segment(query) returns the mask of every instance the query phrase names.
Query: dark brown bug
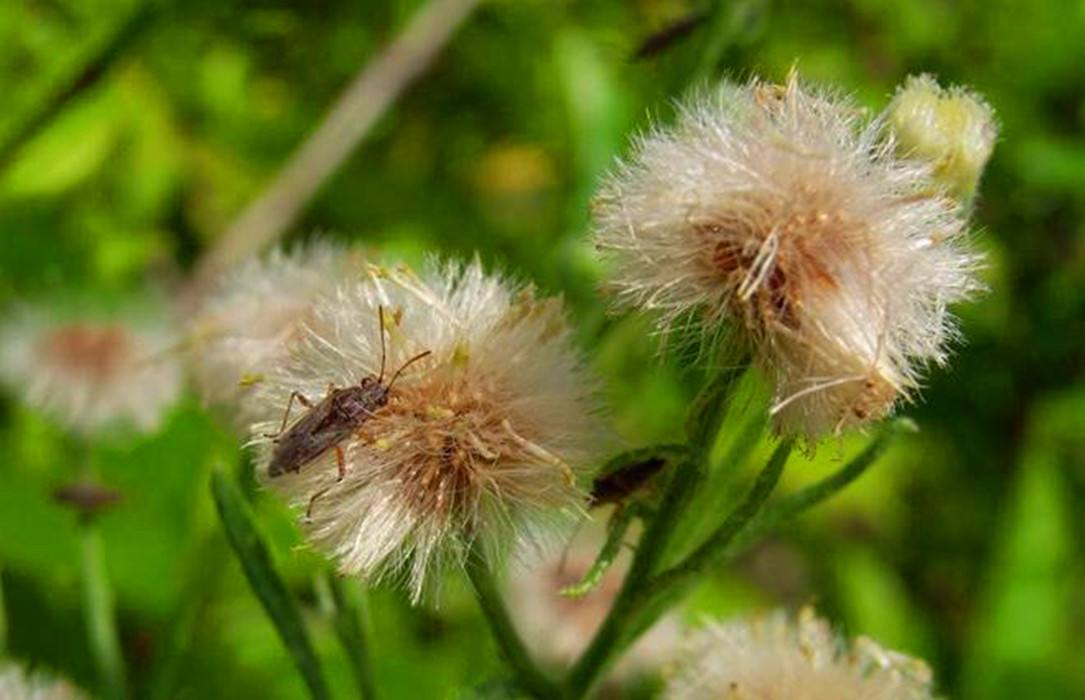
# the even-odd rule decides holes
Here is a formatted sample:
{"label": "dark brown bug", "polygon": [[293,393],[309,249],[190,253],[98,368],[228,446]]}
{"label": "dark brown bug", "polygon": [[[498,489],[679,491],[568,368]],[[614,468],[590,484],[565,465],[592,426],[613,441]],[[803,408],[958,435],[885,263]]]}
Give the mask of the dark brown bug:
{"label": "dark brown bug", "polygon": [[[279,433],[270,436],[275,442],[267,472],[269,477],[276,477],[288,472],[296,473],[330,449],[336,452],[339,481],[345,477],[345,457],[339,444],[377,411],[388,403],[391,388],[402,372],[411,364],[429,355],[431,351],[425,351],[407,360],[393,375],[386,386],[383,382],[385,367],[385,337],[383,308],[378,309],[382,353],[379,377],[366,376],[355,386],[337,388],[331,383],[322,401],[315,404],[298,391],[292,392],[285,411]],[[311,410],[287,429],[287,425],[294,399]],[[310,499],[307,515],[311,511],[313,502],[325,491],[319,491]]]}

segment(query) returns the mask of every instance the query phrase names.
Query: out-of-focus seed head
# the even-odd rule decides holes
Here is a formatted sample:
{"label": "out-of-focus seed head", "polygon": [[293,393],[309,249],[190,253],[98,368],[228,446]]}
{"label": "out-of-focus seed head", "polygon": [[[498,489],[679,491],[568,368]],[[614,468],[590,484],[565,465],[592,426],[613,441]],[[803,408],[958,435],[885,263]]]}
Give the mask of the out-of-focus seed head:
{"label": "out-of-focus seed head", "polygon": [[8,321],[0,333],[0,378],[23,396],[26,403],[45,412],[76,432],[93,433],[114,425],[130,426],[142,431],[157,429],[165,412],[174,404],[182,388],[182,375],[171,334],[158,326],[111,319],[54,320],[41,311],[27,310]]}
{"label": "out-of-focus seed head", "polygon": [[811,610],[805,608],[793,622],[782,611],[762,618],[710,624],[691,634],[685,645],[683,663],[668,683],[664,693],[665,700],[691,700],[705,698],[742,700],[931,700],[931,672],[924,662],[886,649],[869,639],[861,638],[850,646],[834,634],[827,622],[816,617]]}
{"label": "out-of-focus seed head", "polygon": [[0,668],[0,697],[4,700],[83,700],[89,696],[67,681],[39,674],[29,674],[20,666],[9,663]]}
{"label": "out-of-focus seed head", "polygon": [[[486,273],[476,264],[431,269],[423,278],[403,269],[371,268],[367,279],[320,300],[289,360],[271,372],[249,400],[251,414],[261,416],[252,433],[270,455],[274,444],[259,436],[276,432],[291,392],[297,391],[318,402],[331,384],[343,388],[380,374],[381,353],[377,308],[384,309],[387,353],[385,379],[408,359],[426,350],[432,354],[409,367],[392,387],[389,400],[339,443],[345,457],[345,477],[338,482],[335,449],[294,472],[266,480],[294,504],[311,510],[305,527],[312,542],[338,560],[342,571],[374,579],[389,577],[403,579],[417,602],[448,564],[460,564],[468,546],[478,546],[495,566],[506,553],[545,544],[582,516],[585,497],[579,478],[605,448],[594,398],[597,389],[574,349],[558,300],[537,300],[532,293]],[[259,468],[266,475],[268,459]]]}
{"label": "out-of-focus seed head", "polygon": [[[591,525],[582,530],[564,550],[547,557],[531,568],[510,579],[508,602],[512,614],[529,647],[546,663],[556,668],[566,668],[576,660],[586,647],[614,602],[630,564],[629,551],[623,551],[593,590],[582,597],[570,598],[561,594],[562,589],[580,582],[591,566],[603,543],[602,527]],[[669,615],[658,621],[628,650],[610,673],[609,680],[615,684],[658,671],[670,662],[678,646],[680,626],[675,615]]]}
{"label": "out-of-focus seed head", "polygon": [[953,323],[945,308],[976,290],[977,257],[965,246],[965,212],[934,185],[928,163],[896,158],[881,121],[864,119],[862,111],[844,97],[807,90],[792,74],[785,85],[725,83],[712,93],[697,95],[680,106],[676,125],[652,131],[635,142],[632,154],[606,180],[595,201],[595,241],[613,270],[610,285],[619,307],[655,311],[665,332],[692,313],[702,313],[707,328],[737,333],[775,385],[774,415],[779,432],[804,434],[810,440],[885,416],[917,387],[922,365],[943,362]]}
{"label": "out-of-focus seed head", "polygon": [[968,201],[974,193],[984,168],[992,153],[997,136],[997,126],[993,110],[985,100],[974,92],[958,87],[943,90],[931,75],[910,76],[886,110],[886,119],[896,139],[897,151],[902,156],[919,158],[933,163],[935,179],[961,201]]}
{"label": "out-of-focus seed head", "polygon": [[[356,277],[365,266],[361,253],[326,242],[311,244],[293,251],[276,250],[266,257],[251,260],[223,274],[217,289],[209,295],[189,327],[193,371],[201,394],[206,402],[239,409],[243,396],[264,379],[269,370],[288,356],[290,347],[302,336],[305,324],[311,321],[313,305],[318,296],[332,293],[338,286]],[[238,415],[238,425],[247,426],[252,416]]]}

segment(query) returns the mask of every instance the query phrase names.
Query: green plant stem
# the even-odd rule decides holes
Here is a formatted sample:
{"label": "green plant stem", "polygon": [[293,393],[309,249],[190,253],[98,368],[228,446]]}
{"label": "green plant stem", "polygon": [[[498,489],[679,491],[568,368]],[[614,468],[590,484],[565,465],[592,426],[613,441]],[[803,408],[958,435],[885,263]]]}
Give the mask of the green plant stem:
{"label": "green plant stem", "polygon": [[810,486],[782,499],[777,503],[767,508],[742,531],[732,544],[732,548],[737,554],[753,541],[842,490],[858,478],[877,461],[890,445],[894,436],[899,432],[900,422],[884,430],[860,453],[839,470],[828,477]]}
{"label": "green plant stem", "polygon": [[861,476],[887,449],[902,423],[898,422],[885,429],[859,454],[838,471],[813,485],[791,495],[770,506],[753,508],[758,499],[763,504],[778,480],[784,462],[774,465],[773,461],[779,456],[787,458],[780,450],[786,446],[781,444],[745,500],[709,540],[680,563],[657,576],[648,587],[636,613],[638,617],[633,633],[638,634],[649,626],[677,599],[682,596],[703,571],[731,560],[758,539],[813,506],[837,493]]}
{"label": "green plant stem", "polygon": [[125,694],[124,669],[119,646],[112,595],[107,576],[100,533],[97,524],[88,518],[81,525],[81,552],[82,556],[84,611],[89,646],[100,678],[102,696],[108,700],[121,700]]}
{"label": "green plant stem", "polygon": [[794,439],[788,437],[779,444],[757,478],[746,497],[708,538],[703,544],[686,557],[684,561],[656,577],[651,586],[652,590],[669,588],[679,579],[693,577],[717,564],[737,535],[755,519],[778,482],[794,444]]}
{"label": "green plant stem", "polygon": [[330,695],[324,679],[319,659],[314,650],[297,605],[274,565],[270,551],[262,535],[257,529],[247,505],[238,487],[228,478],[219,466],[212,473],[212,492],[219,515],[228,540],[239,560],[250,587],[259,600],[303,678],[313,700],[328,700]]}
{"label": "green plant stem", "polygon": [[467,557],[466,571],[475,591],[479,606],[502,653],[523,689],[534,697],[547,700],[560,697],[560,690],[535,664],[512,622],[485,556],[477,550],[472,550]]}
{"label": "green plant stem", "polygon": [[377,698],[377,690],[371,658],[371,649],[367,607],[364,595],[355,581],[345,579],[330,572],[326,578],[335,605],[334,616],[334,623],[338,637],[350,661],[356,682],[363,698],[370,700]]}
{"label": "green plant stem", "polygon": [[688,501],[701,477],[701,461],[697,460],[678,465],[660,506],[641,539],[629,571],[609,612],[587,648],[570,672],[565,684],[567,695],[577,699],[587,693],[621,647],[625,631],[624,626],[628,612],[635,604],[664,551],[684,506]]}

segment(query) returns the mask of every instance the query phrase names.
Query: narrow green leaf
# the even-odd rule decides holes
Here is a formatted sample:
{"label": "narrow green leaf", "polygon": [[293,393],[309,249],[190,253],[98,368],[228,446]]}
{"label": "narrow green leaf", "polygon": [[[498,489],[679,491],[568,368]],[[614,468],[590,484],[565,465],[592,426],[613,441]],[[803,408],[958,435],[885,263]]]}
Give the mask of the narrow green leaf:
{"label": "narrow green leaf", "polygon": [[596,559],[588,571],[578,583],[566,587],[559,591],[561,595],[571,598],[581,598],[596,587],[619,553],[622,545],[624,536],[630,524],[637,513],[635,506],[621,507],[614,512],[608,524],[608,533],[607,538]]}
{"label": "narrow green leaf", "polygon": [[228,539],[241,564],[250,586],[260,601],[310,690],[310,695],[316,700],[328,700],[330,696],[321,671],[320,664],[307,633],[298,608],[277,571],[266,543],[254,524],[251,513],[238,488],[223,472],[221,468],[216,468],[212,476],[212,491],[219,515]]}

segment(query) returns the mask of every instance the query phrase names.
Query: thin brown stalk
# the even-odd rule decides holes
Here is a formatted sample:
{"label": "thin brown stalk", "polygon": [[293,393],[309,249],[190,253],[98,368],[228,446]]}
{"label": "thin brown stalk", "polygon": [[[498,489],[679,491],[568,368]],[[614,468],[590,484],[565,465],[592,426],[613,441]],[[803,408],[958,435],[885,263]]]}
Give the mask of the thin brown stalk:
{"label": "thin brown stalk", "polygon": [[201,261],[195,276],[192,290],[198,294],[217,273],[271,243],[287,229],[324,182],[340,167],[387,109],[431,63],[456,30],[478,4],[480,0],[432,0],[413,16],[401,34],[372,61],[365,66],[333,105],[312,135],[296,150],[268,188],[237,219]]}

